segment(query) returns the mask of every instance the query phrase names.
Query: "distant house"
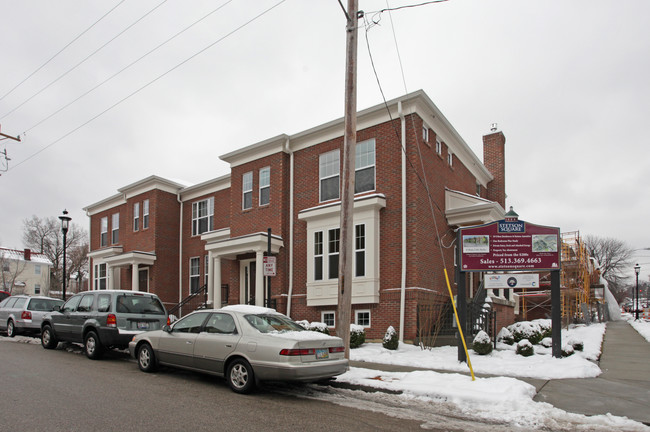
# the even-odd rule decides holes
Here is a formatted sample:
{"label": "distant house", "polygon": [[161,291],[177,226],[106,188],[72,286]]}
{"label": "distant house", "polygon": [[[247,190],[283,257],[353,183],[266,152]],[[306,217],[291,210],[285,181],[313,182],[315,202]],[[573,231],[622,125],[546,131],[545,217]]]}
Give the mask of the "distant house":
{"label": "distant house", "polygon": [[52,262],[43,254],[33,252],[29,249],[19,250],[4,248],[0,248],[0,262],[2,266],[2,277],[0,281],[3,290],[10,292],[13,295],[19,294],[36,295],[48,295],[50,288],[50,273],[53,266]]}
{"label": "distant house", "polygon": [[[206,291],[208,305],[245,303],[272,306],[295,319],[324,322],[335,332],[337,321],[337,293],[344,122],[341,118],[293,135],[281,135],[228,153],[219,158],[230,165],[230,174],[189,186],[153,175],[118,189],[118,193],[84,208],[90,218],[91,289],[117,288],[155,292],[170,308],[193,293]],[[352,301],[352,321],[366,328],[367,338],[382,338],[389,325],[401,330],[404,340],[417,340],[420,311],[436,299],[449,299],[443,269],[446,265],[453,278],[456,227],[491,222],[503,218],[505,211],[505,136],[495,130],[483,137],[483,163],[424,92],[418,91],[357,113],[358,137],[356,148]],[[269,247],[276,260],[276,275],[272,277],[269,299],[263,259]],[[470,298],[480,282],[480,276],[470,276]]]}

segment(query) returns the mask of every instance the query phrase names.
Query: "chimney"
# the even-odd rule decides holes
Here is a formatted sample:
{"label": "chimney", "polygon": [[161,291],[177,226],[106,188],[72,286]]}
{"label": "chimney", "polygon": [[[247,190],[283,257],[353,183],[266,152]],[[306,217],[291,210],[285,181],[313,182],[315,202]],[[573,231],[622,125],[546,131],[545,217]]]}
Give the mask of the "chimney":
{"label": "chimney", "polygon": [[24,250],[24,257],[25,261],[30,261],[31,259],[31,250],[27,248],[25,249]]}
{"label": "chimney", "polygon": [[500,204],[505,209],[506,194],[505,189],[505,136],[501,131],[497,131],[496,124],[492,124],[490,134],[483,136],[483,147],[484,153],[483,157],[485,166],[494,178],[487,186],[487,198]]}

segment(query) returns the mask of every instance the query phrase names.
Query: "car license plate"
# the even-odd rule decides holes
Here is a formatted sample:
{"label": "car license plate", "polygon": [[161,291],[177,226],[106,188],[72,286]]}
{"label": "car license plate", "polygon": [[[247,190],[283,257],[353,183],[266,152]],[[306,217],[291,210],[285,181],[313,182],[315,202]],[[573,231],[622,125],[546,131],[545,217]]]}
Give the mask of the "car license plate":
{"label": "car license plate", "polygon": [[148,330],[149,328],[149,323],[147,322],[138,322],[138,329],[141,330]]}
{"label": "car license plate", "polygon": [[327,349],[317,349],[316,352],[316,358],[317,360],[324,359],[328,359],[329,357],[329,350]]}

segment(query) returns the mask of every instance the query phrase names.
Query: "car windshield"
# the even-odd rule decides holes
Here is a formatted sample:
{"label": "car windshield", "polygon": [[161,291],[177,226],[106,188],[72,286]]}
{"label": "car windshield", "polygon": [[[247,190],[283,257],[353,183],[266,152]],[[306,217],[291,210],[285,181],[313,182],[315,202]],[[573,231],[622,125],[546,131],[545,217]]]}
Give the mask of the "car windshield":
{"label": "car windshield", "polygon": [[269,314],[271,315],[246,315],[245,318],[252,326],[262,333],[293,331],[304,331],[305,329],[290,319],[281,315]]}
{"label": "car windshield", "polygon": [[164,315],[165,311],[163,306],[158,298],[150,296],[124,294],[117,297],[116,313],[134,313],[141,314]]}
{"label": "car windshield", "polygon": [[52,299],[32,299],[28,306],[28,310],[37,311],[53,311],[55,306],[60,306],[64,303],[62,300]]}

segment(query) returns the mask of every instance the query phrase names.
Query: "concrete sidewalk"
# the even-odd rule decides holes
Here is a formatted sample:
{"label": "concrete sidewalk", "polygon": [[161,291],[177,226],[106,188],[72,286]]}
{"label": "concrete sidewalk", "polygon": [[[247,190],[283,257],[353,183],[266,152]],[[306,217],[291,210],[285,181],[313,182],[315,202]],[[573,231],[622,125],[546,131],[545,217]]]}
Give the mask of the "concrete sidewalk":
{"label": "concrete sidewalk", "polygon": [[[565,411],[588,415],[608,414],[626,417],[650,425],[650,343],[641,336],[625,321],[614,321],[607,324],[599,366],[603,372],[599,377],[593,378],[546,380],[516,377],[533,385],[538,390],[534,400],[540,402],[546,402]],[[406,372],[425,369],[411,367],[352,361],[351,366],[385,371]],[[437,371],[443,373],[449,371]]]}

